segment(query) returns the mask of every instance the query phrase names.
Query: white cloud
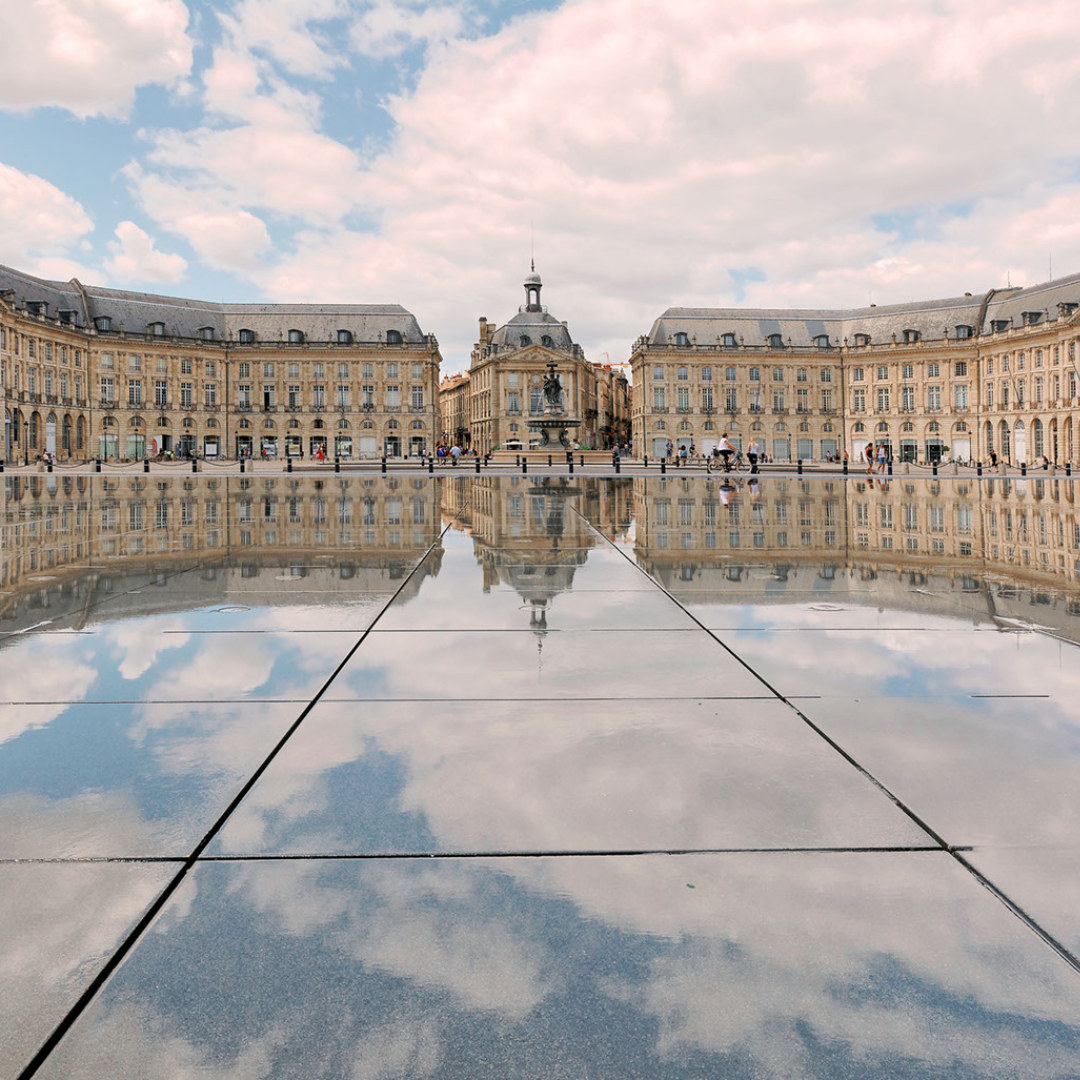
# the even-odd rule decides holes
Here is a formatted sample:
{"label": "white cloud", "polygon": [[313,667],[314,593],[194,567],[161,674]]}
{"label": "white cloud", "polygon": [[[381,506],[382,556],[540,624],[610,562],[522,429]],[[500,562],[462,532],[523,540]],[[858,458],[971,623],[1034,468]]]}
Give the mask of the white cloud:
{"label": "white cloud", "polygon": [[191,69],[193,41],[188,33],[189,11],[182,0],[1,0],[0,7],[5,30],[0,43],[0,108],[22,111],[45,106],[61,107],[82,118],[95,115],[122,116],[130,110],[138,87],[151,84],[175,86]]}
{"label": "white cloud", "polygon": [[4,238],[3,261],[44,276],[66,278],[86,271],[71,255],[72,248],[95,227],[81,203],[40,177],[0,163],[0,233]]}
{"label": "white cloud", "polygon": [[153,239],[133,222],[124,220],[115,229],[116,240],[108,244],[112,256],[105,264],[105,270],[112,279],[122,282],[154,281],[159,282],[177,282],[182,278],[187,267],[187,261],[180,255],[161,252],[155,248]]}
{"label": "white cloud", "polygon": [[[1059,270],[1080,267],[1080,234],[1072,210],[1080,195],[1068,163],[1080,155],[1080,136],[1068,109],[1080,88],[1080,25],[1066,0],[1039,0],[1022,13],[1003,2],[914,0],[897,21],[894,4],[769,1],[736,8],[687,0],[570,0],[554,11],[525,12],[486,37],[472,37],[479,18],[468,4],[323,1],[302,9],[281,0],[243,0],[221,18],[225,33],[201,85],[206,119],[192,129],[153,132],[146,160],[128,172],[145,212],[192,243],[213,268],[236,271],[276,299],[404,302],[441,339],[450,370],[466,358],[480,313],[500,321],[515,311],[531,226],[550,305],[594,359],[625,357],[630,343],[668,304],[846,305],[944,295],[1046,277],[1048,247]],[[323,114],[346,65],[395,57],[414,44],[432,45],[414,88],[384,101],[396,127],[386,148],[366,157],[324,131]],[[742,285],[733,270],[760,270],[765,280]]]}

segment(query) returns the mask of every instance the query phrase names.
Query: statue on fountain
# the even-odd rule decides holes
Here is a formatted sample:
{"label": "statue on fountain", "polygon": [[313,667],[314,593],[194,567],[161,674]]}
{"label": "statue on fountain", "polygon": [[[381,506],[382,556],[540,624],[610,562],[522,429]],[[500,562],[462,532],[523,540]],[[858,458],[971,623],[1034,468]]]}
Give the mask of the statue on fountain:
{"label": "statue on fountain", "polygon": [[548,373],[544,381],[543,391],[546,403],[545,412],[549,414],[562,411],[561,404],[562,387],[556,373],[555,364],[552,360],[548,365]]}

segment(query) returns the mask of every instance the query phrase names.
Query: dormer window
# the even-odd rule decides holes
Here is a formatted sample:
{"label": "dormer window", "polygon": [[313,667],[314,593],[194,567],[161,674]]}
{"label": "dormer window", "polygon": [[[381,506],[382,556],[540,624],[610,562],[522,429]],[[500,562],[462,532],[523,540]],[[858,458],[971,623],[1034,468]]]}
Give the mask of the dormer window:
{"label": "dormer window", "polygon": [[871,344],[871,339],[869,335],[864,333],[857,333],[854,338],[854,343],[856,347],[867,347]]}
{"label": "dormer window", "polygon": [[94,321],[96,329],[100,332],[109,332],[111,329],[111,317],[102,316],[96,318]]}
{"label": "dormer window", "polygon": [[1064,302],[1058,304],[1059,317],[1067,317],[1072,315],[1077,310],[1078,304],[1073,302]]}
{"label": "dormer window", "polygon": [[998,319],[991,322],[992,331],[995,333],[1004,332],[1009,329],[1010,320]]}
{"label": "dormer window", "polygon": [[160,337],[165,335],[165,324],[162,322],[154,322],[148,325],[148,333],[152,336]]}
{"label": "dormer window", "polygon": [[964,325],[963,324],[955,326],[955,335],[957,339],[969,339],[973,337],[973,327],[969,325]]}
{"label": "dormer window", "polygon": [[782,335],[778,333],[768,335],[767,343],[770,348],[777,349],[783,348],[783,340]]}
{"label": "dormer window", "polygon": [[690,343],[688,335],[686,332],[681,331],[674,334],[676,347],[688,347]]}
{"label": "dormer window", "polygon": [[722,335],[722,345],[726,348],[732,348],[736,346],[736,335],[732,332],[727,332]]}
{"label": "dormer window", "polygon": [[79,319],[77,310],[62,310],[57,313],[61,323],[68,325],[78,325]]}
{"label": "dormer window", "polygon": [[519,345],[523,348],[528,346],[532,344],[531,339],[528,335],[521,335],[519,339]]}
{"label": "dormer window", "polygon": [[44,315],[47,309],[47,305],[45,302],[37,301],[28,301],[26,304],[26,309],[28,313],[35,315]]}
{"label": "dormer window", "polygon": [[339,329],[337,332],[337,343],[340,345],[349,345],[353,343],[353,336],[351,331],[344,329]]}
{"label": "dormer window", "polygon": [[291,344],[303,344],[305,337],[304,332],[298,329],[290,329],[288,332],[288,342]]}
{"label": "dormer window", "polygon": [[551,349],[555,348],[554,342],[550,335],[543,335],[541,340],[541,344],[545,347]]}
{"label": "dormer window", "polygon": [[256,336],[253,330],[246,328],[241,328],[238,333],[238,339],[241,344],[252,344],[256,341]]}
{"label": "dormer window", "polygon": [[903,342],[906,344],[913,344],[919,342],[921,336],[920,331],[913,329],[905,329],[903,332]]}
{"label": "dormer window", "polygon": [[214,331],[213,327],[203,327],[198,330],[198,337],[203,340],[214,340]]}
{"label": "dormer window", "polygon": [[1036,311],[1026,311],[1021,314],[1022,320],[1022,324],[1025,326],[1035,325],[1039,320],[1041,318],[1042,312]]}
{"label": "dormer window", "polygon": [[827,349],[830,347],[830,343],[828,335],[818,335],[814,337],[814,343],[817,348],[822,349]]}
{"label": "dormer window", "polygon": [[386,343],[389,345],[398,345],[402,344],[403,340],[401,332],[394,330],[388,330],[386,336]]}

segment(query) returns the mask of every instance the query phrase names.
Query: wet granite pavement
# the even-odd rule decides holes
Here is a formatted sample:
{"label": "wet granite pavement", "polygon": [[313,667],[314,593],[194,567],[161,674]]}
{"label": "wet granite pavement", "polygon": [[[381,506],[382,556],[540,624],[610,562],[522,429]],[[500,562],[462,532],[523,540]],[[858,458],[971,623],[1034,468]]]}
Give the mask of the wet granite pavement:
{"label": "wet granite pavement", "polygon": [[758,485],[692,478],[197,478],[152,482],[138,478],[4,478],[0,599],[0,1077],[674,1077],[1080,1077],[1080,527],[1072,482],[764,480]]}

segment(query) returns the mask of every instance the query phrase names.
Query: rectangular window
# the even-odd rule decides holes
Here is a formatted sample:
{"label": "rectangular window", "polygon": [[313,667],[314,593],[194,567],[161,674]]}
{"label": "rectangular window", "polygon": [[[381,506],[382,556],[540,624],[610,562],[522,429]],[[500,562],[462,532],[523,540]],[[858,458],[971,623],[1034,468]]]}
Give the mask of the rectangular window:
{"label": "rectangular window", "polygon": [[386,388],[386,404],[388,408],[395,408],[400,407],[400,387],[396,385],[388,385]]}
{"label": "rectangular window", "polygon": [[913,364],[902,364],[902,379],[909,380],[913,378]]}
{"label": "rectangular window", "polygon": [[938,411],[941,407],[941,387],[937,385],[927,386],[927,408],[931,411]]}
{"label": "rectangular window", "polygon": [[370,407],[374,405],[374,386],[370,384],[366,384],[362,386],[362,406]]}
{"label": "rectangular window", "polygon": [[157,379],[154,385],[154,403],[156,406],[163,407],[167,405],[167,380]]}
{"label": "rectangular window", "polygon": [[209,383],[204,385],[205,404],[207,408],[215,408],[217,403],[216,390],[216,384]]}
{"label": "rectangular window", "polygon": [[240,384],[238,387],[238,405],[244,407],[250,407],[251,403],[251,389],[250,384]]}
{"label": "rectangular window", "polygon": [[184,381],[181,385],[181,391],[180,395],[182,408],[188,408],[192,407],[193,401],[192,388],[192,384]]}
{"label": "rectangular window", "polygon": [[508,394],[508,412],[512,415],[516,415],[520,413],[520,393],[517,391],[510,391]]}
{"label": "rectangular window", "polygon": [[508,387],[517,387],[519,384],[519,373],[515,372],[510,372],[506,374],[506,382]]}
{"label": "rectangular window", "polygon": [[182,358],[181,363],[181,375],[192,375],[192,360],[189,358]]}
{"label": "rectangular window", "polygon": [[365,378],[373,378],[373,367],[372,363],[364,363],[362,366],[362,376]]}
{"label": "rectangular window", "polygon": [[386,364],[386,374],[388,378],[398,378],[398,369],[399,365],[395,362],[391,362]]}
{"label": "rectangular window", "polygon": [[994,387],[992,383],[987,383],[985,387],[985,403],[988,408],[993,408],[994,402]]}
{"label": "rectangular window", "polygon": [[912,386],[902,386],[902,410],[908,412],[914,411],[915,405],[915,388]]}
{"label": "rectangular window", "polygon": [[653,371],[653,380],[662,380],[664,377],[664,368],[661,366],[654,366]]}
{"label": "rectangular window", "polygon": [[300,374],[300,364],[295,362],[288,364],[287,374],[289,378],[299,378]]}
{"label": "rectangular window", "polygon": [[414,409],[422,409],[424,406],[424,391],[423,386],[415,385],[411,387],[411,407]]}
{"label": "rectangular window", "polygon": [[955,365],[955,376],[967,376],[967,365],[966,361],[957,361]]}
{"label": "rectangular window", "polygon": [[865,412],[866,406],[866,393],[865,389],[859,388],[853,389],[853,411],[858,412]]}
{"label": "rectangular window", "polygon": [[312,387],[313,395],[313,406],[316,408],[324,408],[326,403],[325,396],[325,385],[321,384],[317,384]]}
{"label": "rectangular window", "polygon": [[337,404],[339,408],[343,407],[347,408],[350,404],[350,387],[347,385],[339,384],[337,387]]}
{"label": "rectangular window", "polygon": [[423,365],[420,363],[415,363],[411,365],[411,377],[414,379],[423,379]]}
{"label": "rectangular window", "polygon": [[750,381],[755,382],[760,381],[760,369],[756,367],[751,367],[749,370],[749,377]]}
{"label": "rectangular window", "polygon": [[289,384],[287,388],[287,407],[290,409],[299,409],[301,406],[301,389],[299,384]]}
{"label": "rectangular window", "polygon": [[773,392],[773,407],[774,411],[782,412],[785,408],[785,397],[784,390],[780,388],[775,388]]}
{"label": "rectangular window", "polygon": [[263,396],[263,408],[269,410],[276,408],[276,386],[272,384],[264,384],[262,388]]}
{"label": "rectangular window", "polygon": [[927,378],[936,378],[940,377],[940,365],[936,362],[929,362],[927,365]]}
{"label": "rectangular window", "polygon": [[804,383],[808,381],[808,374],[807,369],[803,368],[799,368],[797,371],[797,382]]}
{"label": "rectangular window", "polygon": [[821,406],[824,411],[831,412],[833,408],[833,393],[831,389],[823,389],[821,392]]}
{"label": "rectangular window", "polygon": [[884,412],[888,411],[890,407],[890,392],[888,387],[879,387],[877,390],[877,412]]}
{"label": "rectangular window", "polygon": [[809,394],[808,389],[800,388],[797,391],[797,410],[800,414],[809,412]]}
{"label": "rectangular window", "polygon": [[864,368],[860,367],[857,367],[852,370],[852,381],[863,381],[865,376]]}
{"label": "rectangular window", "polygon": [[249,378],[251,374],[251,366],[249,362],[240,362],[238,373],[239,378]]}
{"label": "rectangular window", "polygon": [[702,387],[702,405],[703,409],[710,410],[714,407],[713,391],[711,386]]}
{"label": "rectangular window", "polygon": [[112,377],[102,377],[100,381],[101,387],[101,399],[103,404],[112,404],[115,402],[114,391],[114,381]]}
{"label": "rectangular window", "polygon": [[272,363],[264,363],[263,368],[263,374],[265,378],[270,378],[274,377],[275,371],[275,365]]}
{"label": "rectangular window", "polygon": [[688,380],[689,376],[688,368],[684,366],[680,366],[677,370],[677,380],[684,381]]}
{"label": "rectangular window", "polygon": [[735,412],[738,408],[738,393],[736,388],[730,387],[725,389],[725,409],[729,412]]}
{"label": "rectangular window", "polygon": [[888,370],[886,366],[879,366],[876,370],[876,378],[879,380],[884,380],[888,378]]}
{"label": "rectangular window", "polygon": [[713,377],[713,370],[710,366],[701,368],[701,377],[702,381],[712,381]]}
{"label": "rectangular window", "polygon": [[959,385],[954,388],[954,393],[955,407],[958,409],[966,409],[968,406],[968,385]]}
{"label": "rectangular window", "polygon": [[210,377],[216,377],[216,363],[210,360],[206,361],[204,366],[205,374]]}
{"label": "rectangular window", "polygon": [[831,382],[831,369],[821,369],[820,374],[820,381],[824,383]]}
{"label": "rectangular window", "polygon": [[141,380],[129,380],[128,386],[129,394],[129,406],[138,407],[142,405],[142,384]]}
{"label": "rectangular window", "polygon": [[653,392],[653,409],[661,409],[665,408],[665,389],[661,386],[655,386]]}

